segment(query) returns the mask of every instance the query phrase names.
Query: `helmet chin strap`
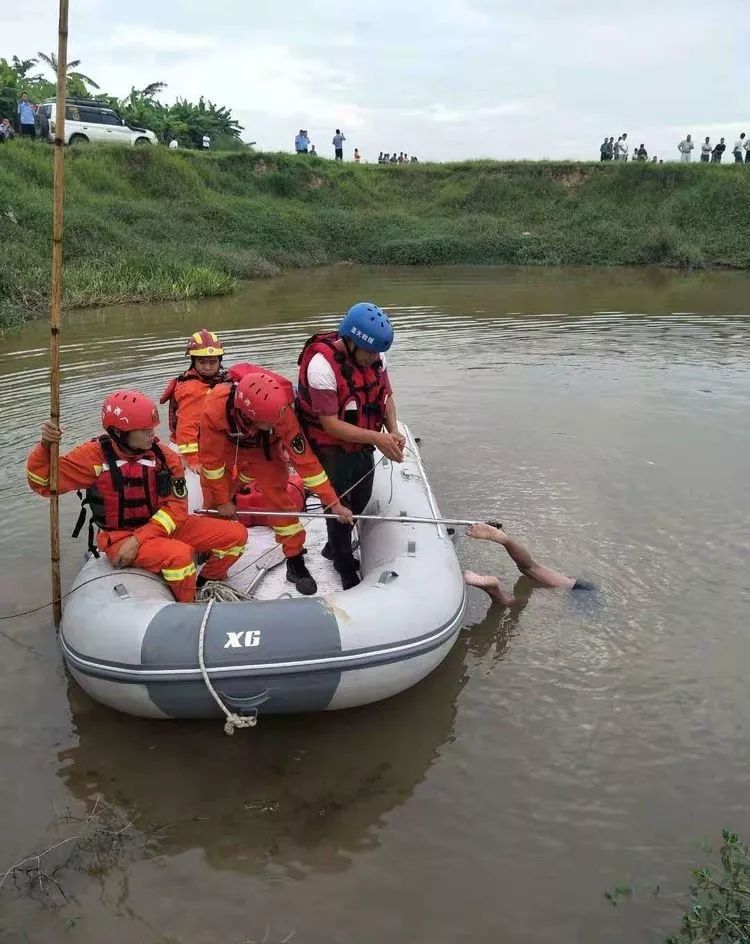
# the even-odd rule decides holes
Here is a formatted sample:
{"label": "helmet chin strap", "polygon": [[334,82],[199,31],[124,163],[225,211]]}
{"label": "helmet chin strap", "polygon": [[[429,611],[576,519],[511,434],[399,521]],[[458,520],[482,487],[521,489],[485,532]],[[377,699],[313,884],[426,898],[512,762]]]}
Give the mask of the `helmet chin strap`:
{"label": "helmet chin strap", "polygon": [[128,433],[123,433],[114,427],[110,427],[106,430],[108,434],[114,441],[120,449],[132,455],[139,455],[147,450],[137,450],[132,448],[127,442]]}

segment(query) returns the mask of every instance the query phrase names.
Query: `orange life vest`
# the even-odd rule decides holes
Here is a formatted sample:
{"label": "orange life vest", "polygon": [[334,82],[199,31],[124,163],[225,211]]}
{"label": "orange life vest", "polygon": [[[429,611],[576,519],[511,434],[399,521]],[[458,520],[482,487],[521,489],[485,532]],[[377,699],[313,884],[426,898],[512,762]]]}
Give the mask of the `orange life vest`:
{"label": "orange life vest", "polygon": [[171,380],[160,397],[160,404],[169,403],[169,412],[168,419],[170,435],[174,441],[177,428],[178,411],[179,407],[175,395],[178,385],[187,381],[198,381],[211,388],[226,381],[228,377],[227,371],[221,369],[212,378],[204,378],[192,367],[182,374]]}
{"label": "orange life vest", "polygon": [[103,455],[102,469],[96,484],[87,489],[85,497],[81,496],[82,507],[72,535],[77,538],[86,520],[86,505],[91,509],[89,532],[89,549],[95,550],[93,526],[106,530],[133,530],[147,523],[158,509],[162,499],[172,494],[174,489],[186,488],[184,481],[173,479],[164,454],[158,444],[154,443],[150,450],[128,459],[119,458],[114,449],[110,436],[103,435],[96,440],[100,443]]}

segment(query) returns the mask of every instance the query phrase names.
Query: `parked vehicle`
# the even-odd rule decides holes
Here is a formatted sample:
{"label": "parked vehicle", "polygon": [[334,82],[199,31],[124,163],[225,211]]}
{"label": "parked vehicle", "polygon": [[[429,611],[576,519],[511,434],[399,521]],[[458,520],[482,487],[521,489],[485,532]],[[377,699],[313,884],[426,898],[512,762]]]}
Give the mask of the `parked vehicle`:
{"label": "parked vehicle", "polygon": [[[65,143],[72,145],[100,142],[107,143],[117,143],[135,146],[158,144],[158,139],[155,133],[144,128],[131,126],[112,108],[101,102],[85,99],[70,98],[66,100],[65,125]],[[53,100],[40,103],[37,113],[39,120],[47,119],[49,129],[48,134],[50,140],[54,140],[55,132],[56,102]]]}

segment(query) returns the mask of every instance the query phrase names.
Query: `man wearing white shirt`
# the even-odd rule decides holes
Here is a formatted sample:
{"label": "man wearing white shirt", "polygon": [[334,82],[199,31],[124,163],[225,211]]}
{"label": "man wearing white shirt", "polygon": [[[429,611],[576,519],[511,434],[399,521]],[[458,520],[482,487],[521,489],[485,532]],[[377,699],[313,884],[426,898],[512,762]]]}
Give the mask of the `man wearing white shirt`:
{"label": "man wearing white shirt", "polygon": [[681,154],[681,162],[691,162],[691,153],[694,147],[691,136],[689,133],[686,138],[677,146]]}
{"label": "man wearing white shirt", "polygon": [[207,150],[210,149],[211,142],[211,138],[208,134],[204,134],[202,140],[202,147]]}
{"label": "man wearing white shirt", "polygon": [[701,162],[707,163],[710,162],[712,150],[712,146],[710,143],[710,138],[708,135],[705,140],[701,146],[701,153],[700,158]]}
{"label": "man wearing white shirt", "polygon": [[174,138],[170,140],[169,145],[169,149],[173,150],[178,149],[179,145],[177,140],[178,139]]}
{"label": "man wearing white shirt", "polygon": [[[341,500],[356,516],[364,511],[371,498],[374,468],[373,453],[376,447],[387,459],[399,463],[403,460],[404,436],[399,432],[395,404],[383,355],[391,348],[394,328],[385,312],[370,302],[360,302],[351,307],[340,323],[337,331],[317,333],[307,340],[299,359],[297,413],[302,429]],[[359,584],[358,563],[353,555],[351,526],[327,520],[328,541],[321,554],[332,561],[341,578],[343,590],[349,589]]]}
{"label": "man wearing white shirt", "polygon": [[628,152],[627,133],[623,133],[618,140],[615,152],[615,160],[628,161]]}
{"label": "man wearing white shirt", "polygon": [[733,150],[735,163],[743,163],[743,153],[745,149],[745,140],[746,136],[744,132],[742,132],[736,141]]}
{"label": "man wearing white shirt", "polygon": [[335,160],[343,160],[343,142],[347,140],[341,130],[337,128],[332,140],[335,151]]}
{"label": "man wearing white shirt", "polygon": [[750,165],[750,139],[746,138],[744,146],[745,150],[745,163]]}

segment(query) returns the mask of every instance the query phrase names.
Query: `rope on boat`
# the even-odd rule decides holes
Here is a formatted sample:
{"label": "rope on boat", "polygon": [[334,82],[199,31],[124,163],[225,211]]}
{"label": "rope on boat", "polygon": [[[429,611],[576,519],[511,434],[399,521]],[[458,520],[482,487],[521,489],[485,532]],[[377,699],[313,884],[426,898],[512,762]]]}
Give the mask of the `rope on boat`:
{"label": "rope on boat", "polygon": [[[242,716],[230,711],[226,706],[212,684],[205,664],[204,651],[205,632],[215,598],[211,597],[207,602],[199,633],[198,650],[199,665],[204,682],[210,694],[225,716],[224,732],[230,736],[234,734],[236,728],[249,728],[257,725],[257,714]],[[203,589],[209,586],[207,583]]]}
{"label": "rope on boat", "polygon": [[222,602],[226,603],[237,602],[250,601],[254,599],[252,595],[241,590],[236,589],[221,581],[208,581],[196,591],[196,600],[199,602],[209,601],[214,602]]}

